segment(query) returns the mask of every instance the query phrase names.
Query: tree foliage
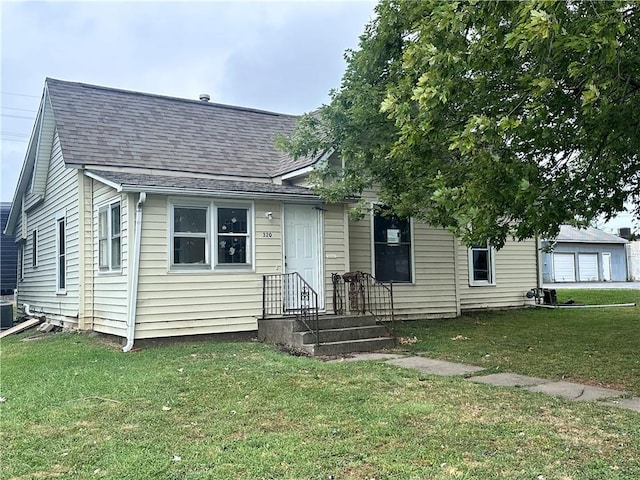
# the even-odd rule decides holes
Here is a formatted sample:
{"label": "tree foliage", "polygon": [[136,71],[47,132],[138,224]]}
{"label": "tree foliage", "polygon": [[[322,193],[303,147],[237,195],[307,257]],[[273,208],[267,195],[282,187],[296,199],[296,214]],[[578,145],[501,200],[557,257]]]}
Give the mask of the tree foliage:
{"label": "tree foliage", "polygon": [[610,216],[621,210],[625,199],[640,204],[640,6],[631,2],[567,2],[545,1],[517,2],[456,2],[400,0],[382,0],[376,8],[376,18],[366,27],[357,50],[346,52],[347,67],[340,88],[331,92],[331,102],[303,118],[283,148],[295,156],[315,155],[327,150],[337,152],[344,161],[344,169],[337,171],[324,170],[318,180],[318,191],[330,200],[337,200],[375,185],[381,198],[399,215],[412,216],[452,231],[468,244],[489,241],[499,249],[509,237],[520,239],[555,234],[562,223],[586,224],[599,215]]}

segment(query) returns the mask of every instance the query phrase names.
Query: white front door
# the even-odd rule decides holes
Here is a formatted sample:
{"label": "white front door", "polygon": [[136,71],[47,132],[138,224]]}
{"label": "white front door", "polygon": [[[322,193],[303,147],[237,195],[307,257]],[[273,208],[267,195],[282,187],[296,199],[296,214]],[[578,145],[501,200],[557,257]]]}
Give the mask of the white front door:
{"label": "white front door", "polygon": [[602,254],[603,272],[603,281],[611,281],[611,254],[608,252],[603,252]]}
{"label": "white front door", "polygon": [[321,266],[322,250],[321,210],[309,205],[285,204],[284,209],[284,245],[285,273],[298,272],[318,295],[319,308],[323,307],[323,293],[322,270]]}

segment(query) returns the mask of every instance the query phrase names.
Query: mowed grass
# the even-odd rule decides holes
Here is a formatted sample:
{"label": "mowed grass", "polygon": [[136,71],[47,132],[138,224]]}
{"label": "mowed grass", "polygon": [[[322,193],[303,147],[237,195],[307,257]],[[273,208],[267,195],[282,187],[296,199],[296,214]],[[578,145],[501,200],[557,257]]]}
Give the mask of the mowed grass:
{"label": "mowed grass", "polygon": [[570,300],[591,305],[636,303],[636,307],[549,309],[537,308],[468,313],[457,319],[434,321],[403,322],[397,326],[396,333],[407,341],[402,348],[425,356],[472,364],[501,372],[505,371],[553,379],[561,379],[625,390],[640,397],[640,290],[562,290],[556,292],[560,303]]}
{"label": "mowed grass", "polygon": [[7,401],[0,403],[1,479],[69,478],[74,479],[433,479],[640,479],[640,417],[636,412],[590,403],[573,402],[515,389],[476,384],[457,377],[435,377],[377,362],[325,363],[315,359],[290,356],[258,343],[199,343],[154,347],[126,354],[92,336],[75,334],[50,334],[36,341],[21,341],[28,333],[2,340],[1,394]]}

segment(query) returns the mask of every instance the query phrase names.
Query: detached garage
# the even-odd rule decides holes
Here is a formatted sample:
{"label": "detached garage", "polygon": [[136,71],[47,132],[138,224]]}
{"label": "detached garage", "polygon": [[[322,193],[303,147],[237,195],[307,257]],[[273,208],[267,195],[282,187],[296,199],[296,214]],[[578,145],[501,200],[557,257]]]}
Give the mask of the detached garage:
{"label": "detached garage", "polygon": [[550,246],[553,251],[542,253],[542,267],[543,279],[544,283],[563,282],[627,281],[627,261],[625,245],[629,242],[622,238],[593,228],[579,229],[566,225],[562,225],[559,236],[554,240],[543,240],[543,246]]}

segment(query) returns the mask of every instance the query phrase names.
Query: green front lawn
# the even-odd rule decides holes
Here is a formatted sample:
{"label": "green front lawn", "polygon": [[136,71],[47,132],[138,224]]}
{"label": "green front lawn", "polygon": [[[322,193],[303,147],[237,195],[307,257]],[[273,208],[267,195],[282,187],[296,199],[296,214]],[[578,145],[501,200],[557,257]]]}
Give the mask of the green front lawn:
{"label": "green front lawn", "polygon": [[636,290],[558,290],[558,302],[565,302],[571,299],[576,302],[594,305],[636,303],[637,307],[624,307],[584,309],[523,309],[470,313],[454,320],[405,322],[397,325],[396,332],[405,342],[402,348],[425,356],[478,365],[497,371],[506,371],[553,379],[563,379],[626,390],[640,396],[640,292]]}
{"label": "green front lawn", "polygon": [[[25,334],[2,340],[1,396],[7,400],[0,404],[0,479],[70,478],[75,479],[372,479],[621,479],[640,478],[640,417],[636,412],[590,403],[576,403],[520,390],[470,383],[461,378],[435,377],[377,362],[325,363],[315,359],[288,356],[268,346],[254,343],[197,343],[149,348],[127,355],[89,335],[57,334],[26,343]],[[507,321],[503,315],[461,319],[460,333],[491,330]],[[433,329],[412,329],[412,333],[428,332],[422,347],[445,342]],[[470,341],[449,341],[458,346],[471,345]],[[537,353],[539,342],[527,342]],[[452,326],[439,323],[444,331]]]}

